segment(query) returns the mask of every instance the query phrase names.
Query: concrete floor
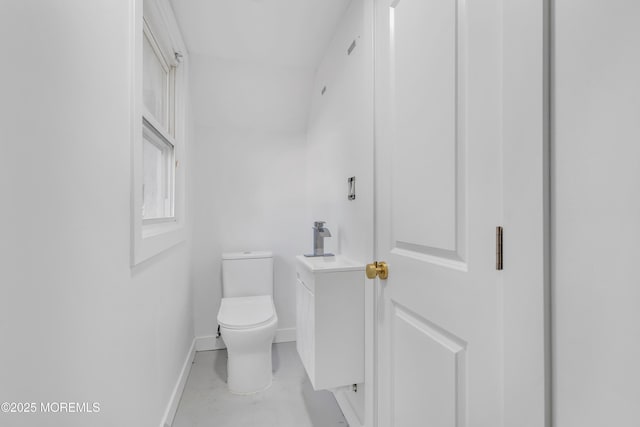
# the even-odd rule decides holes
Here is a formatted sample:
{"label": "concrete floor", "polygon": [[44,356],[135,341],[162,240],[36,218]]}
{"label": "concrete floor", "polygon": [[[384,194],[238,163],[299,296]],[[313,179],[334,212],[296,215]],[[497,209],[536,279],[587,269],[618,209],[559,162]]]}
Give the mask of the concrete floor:
{"label": "concrete floor", "polygon": [[240,396],[229,393],[226,386],[227,370],[227,350],[197,352],[172,427],[348,427],[348,424],[336,402],[333,394],[327,391],[314,391],[298,356],[294,342],[273,344],[273,361],[274,377],[272,386],[264,392],[248,396]]}

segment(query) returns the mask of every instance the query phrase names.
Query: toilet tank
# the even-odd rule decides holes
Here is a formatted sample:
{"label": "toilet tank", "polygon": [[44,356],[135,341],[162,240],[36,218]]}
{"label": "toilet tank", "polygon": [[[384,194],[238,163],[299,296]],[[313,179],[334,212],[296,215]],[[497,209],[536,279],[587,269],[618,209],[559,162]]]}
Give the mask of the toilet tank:
{"label": "toilet tank", "polygon": [[250,252],[246,252],[224,253],[222,257],[222,271],[223,297],[234,297],[267,295],[273,295],[273,256],[272,252]]}

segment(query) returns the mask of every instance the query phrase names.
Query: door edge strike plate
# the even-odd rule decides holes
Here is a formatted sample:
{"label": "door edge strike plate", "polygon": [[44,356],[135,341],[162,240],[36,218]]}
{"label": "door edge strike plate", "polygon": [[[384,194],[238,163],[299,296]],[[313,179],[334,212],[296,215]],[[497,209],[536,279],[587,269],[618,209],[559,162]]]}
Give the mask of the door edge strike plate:
{"label": "door edge strike plate", "polygon": [[497,226],[496,229],[496,270],[500,271],[503,270],[503,226]]}

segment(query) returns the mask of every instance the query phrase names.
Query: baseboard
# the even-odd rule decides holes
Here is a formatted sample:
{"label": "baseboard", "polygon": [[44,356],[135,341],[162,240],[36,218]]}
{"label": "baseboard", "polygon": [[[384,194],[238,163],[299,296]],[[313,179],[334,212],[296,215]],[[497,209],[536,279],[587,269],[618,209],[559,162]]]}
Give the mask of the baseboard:
{"label": "baseboard", "polygon": [[347,396],[343,391],[338,391],[333,393],[339,406],[342,411],[344,416],[348,423],[350,427],[360,427],[363,425],[360,419]]}
{"label": "baseboard", "polygon": [[[195,351],[206,351],[223,349],[227,348],[222,338],[218,338],[214,335],[207,336],[195,337]],[[296,341],[296,328],[282,328],[284,329],[277,329],[274,341],[276,343]]]}
{"label": "baseboard", "polygon": [[275,343],[279,343],[296,341],[296,328],[282,328],[284,329],[279,329],[276,331],[276,335],[274,341]]}
{"label": "baseboard", "polygon": [[209,336],[204,336],[196,337],[195,342],[195,351],[205,351],[222,349],[226,348],[225,344],[221,338],[217,338],[213,335]]}
{"label": "baseboard", "polygon": [[196,349],[196,339],[194,338],[182,368],[181,372],[175,385],[162,421],[161,427],[167,427],[172,425],[176,412],[190,372],[195,355]]}

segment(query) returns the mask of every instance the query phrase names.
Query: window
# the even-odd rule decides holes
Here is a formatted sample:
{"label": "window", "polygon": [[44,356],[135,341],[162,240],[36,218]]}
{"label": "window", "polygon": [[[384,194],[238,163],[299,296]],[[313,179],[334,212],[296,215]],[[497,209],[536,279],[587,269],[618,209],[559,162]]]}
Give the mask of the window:
{"label": "window", "polygon": [[175,160],[175,149],[173,128],[175,107],[174,102],[175,98],[174,93],[175,88],[174,79],[176,66],[170,65],[151,30],[149,25],[145,20],[143,34],[143,59],[142,63],[143,79],[143,177],[142,216],[144,223],[156,222],[162,220],[170,220],[174,218]]}
{"label": "window", "polygon": [[174,71],[174,67],[170,67],[161,52],[146,22],[144,26],[143,49],[143,100],[146,111],[145,115],[154,117],[160,126],[169,133],[169,107],[172,96],[171,83],[173,79]]}
{"label": "window", "polygon": [[142,217],[144,222],[163,220],[170,220],[174,218],[174,145],[160,135],[144,119],[143,128],[143,196]]}
{"label": "window", "polygon": [[132,91],[133,111],[132,212],[132,266],[137,264],[177,244],[185,238],[184,168],[182,160],[186,136],[185,127],[186,59],[181,52],[185,50],[168,0],[137,0],[142,4],[143,16],[135,16],[132,20],[137,38],[133,54],[133,80]]}

